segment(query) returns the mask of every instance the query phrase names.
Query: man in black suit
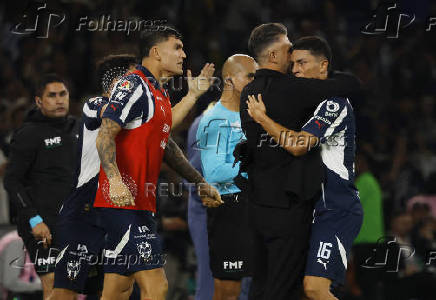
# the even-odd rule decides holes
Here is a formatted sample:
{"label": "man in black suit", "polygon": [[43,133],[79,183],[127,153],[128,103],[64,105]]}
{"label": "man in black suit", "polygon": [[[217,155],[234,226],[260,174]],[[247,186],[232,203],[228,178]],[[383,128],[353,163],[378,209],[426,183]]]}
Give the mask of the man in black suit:
{"label": "man in black suit", "polygon": [[288,73],[291,60],[290,50],[292,45],[287,36],[286,26],[276,23],[258,25],[251,33],[248,45],[250,51],[260,66],[253,81],[246,86],[241,95],[241,104],[240,108],[241,124],[247,138],[247,149],[244,162],[248,172],[248,191],[251,202],[250,209],[251,225],[255,235],[254,260],[255,264],[250,299],[261,300],[301,299],[302,291],[302,281],[308,245],[314,203],[319,197],[323,177],[321,157],[318,150],[309,152],[306,156],[294,157],[276,143],[247,113],[247,104],[248,96],[261,94],[270,117],[288,129],[299,130],[315,109],[318,104],[328,96],[343,95],[354,91],[359,88],[359,82],[352,76],[341,74],[327,80],[308,79],[291,77]]}

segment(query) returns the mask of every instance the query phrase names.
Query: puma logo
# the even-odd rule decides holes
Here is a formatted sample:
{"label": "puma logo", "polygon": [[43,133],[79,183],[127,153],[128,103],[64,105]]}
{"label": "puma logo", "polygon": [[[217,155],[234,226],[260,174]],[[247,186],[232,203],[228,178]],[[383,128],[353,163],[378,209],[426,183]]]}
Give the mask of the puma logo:
{"label": "puma logo", "polygon": [[325,269],[326,271],[327,269],[327,265],[328,261],[326,262],[324,262],[319,258],[318,257],[317,262],[323,265]]}

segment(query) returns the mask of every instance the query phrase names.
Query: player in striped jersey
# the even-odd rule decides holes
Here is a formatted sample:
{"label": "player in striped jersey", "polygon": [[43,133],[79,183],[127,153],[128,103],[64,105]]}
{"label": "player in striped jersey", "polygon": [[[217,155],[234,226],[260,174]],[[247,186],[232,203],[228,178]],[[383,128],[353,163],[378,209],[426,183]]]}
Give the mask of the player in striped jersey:
{"label": "player in striped jersey", "polygon": [[92,206],[97,188],[98,176],[100,169],[100,162],[95,144],[96,139],[101,123],[101,116],[108,103],[110,92],[115,82],[136,65],[136,56],[125,54],[123,55],[111,55],[104,58],[97,65],[97,75],[102,91],[102,96],[94,97],[84,103],[79,137],[78,156],[79,160],[76,172],[75,189],[65,201],[60,211],[56,230],[59,235],[57,247],[61,252],[56,260],[55,279],[54,290],[50,299],[75,299],[76,293],[96,293],[102,290],[102,270],[98,270],[98,258],[104,246],[103,242],[105,233],[103,229],[98,226],[97,217]]}
{"label": "player in striped jersey", "polygon": [[[307,298],[311,300],[338,300],[329,289],[344,283],[347,260],[353,241],[358,235],[362,222],[363,213],[357,190],[354,184],[355,134],[355,119],[352,107],[348,98],[340,97],[331,97],[320,103],[310,119],[299,132],[288,129],[275,122],[266,115],[266,108],[262,101],[262,96],[249,96],[248,109],[250,116],[264,128],[266,132],[286,150],[295,156],[305,155],[310,149],[320,146],[322,159],[326,176],[321,189],[322,193],[320,199],[315,203],[314,216],[304,279],[304,289]],[[293,47],[291,59],[293,66],[292,72],[296,77],[313,78],[323,80],[327,78],[328,69],[331,59],[331,51],[326,41],[317,37],[305,37],[296,41]]]}
{"label": "player in striped jersey", "polygon": [[[62,251],[57,260],[57,265],[55,273],[55,288],[51,299],[72,299],[80,292],[93,293],[102,289],[102,277],[99,268],[102,263],[99,259],[100,252],[103,251],[105,230],[101,227],[93,205],[98,184],[98,178],[100,170],[100,160],[97,153],[96,140],[100,127],[103,113],[107,106],[111,92],[117,81],[129,71],[134,71],[138,60],[132,55],[109,55],[97,63],[97,76],[102,92],[102,96],[90,98],[83,107],[81,130],[79,136],[78,156],[80,160],[76,172],[76,188],[65,202],[61,210],[58,225],[60,236],[57,246]],[[174,120],[176,127],[182,121],[200,95],[206,91],[214,70],[214,64],[205,64],[198,78],[192,78],[189,70],[188,73],[189,92],[179,103],[172,108]],[[173,151],[180,152],[176,144],[170,139]],[[128,299],[130,292],[130,288],[124,295]]]}
{"label": "player in striped jersey", "polygon": [[165,300],[168,285],[163,267],[162,246],[157,230],[155,217],[157,180],[163,159],[172,168],[191,183],[200,184],[201,196],[204,203],[212,205],[223,203],[217,190],[206,183],[204,179],[188,162],[183,153],[169,137],[172,121],[172,112],[168,92],[162,86],[162,79],[183,74],[183,61],[186,56],[180,34],[173,28],[165,27],[155,31],[146,31],[141,34],[140,45],[142,64],[137,66],[136,70],[122,79],[112,91],[109,104],[103,115],[101,128],[96,141],[97,148],[101,162],[99,185],[94,203],[107,234],[105,249],[105,258],[111,259],[114,263],[104,265],[105,275],[102,299],[120,299],[130,287],[133,281],[137,282],[141,291],[141,299]]}

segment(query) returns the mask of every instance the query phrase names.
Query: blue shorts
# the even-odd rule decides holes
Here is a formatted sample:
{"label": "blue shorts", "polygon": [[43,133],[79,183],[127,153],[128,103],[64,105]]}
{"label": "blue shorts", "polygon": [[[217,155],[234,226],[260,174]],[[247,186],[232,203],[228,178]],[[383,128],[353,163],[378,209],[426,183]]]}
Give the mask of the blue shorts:
{"label": "blue shorts", "polygon": [[98,219],[92,204],[96,192],[97,183],[96,177],[75,190],[64,203],[64,205],[58,217],[56,229],[56,247],[60,252],[56,259],[55,276],[54,287],[71,290],[79,293],[92,294],[102,290],[104,272],[103,274],[102,257],[104,246],[105,231],[98,223]]}
{"label": "blue shorts", "polygon": [[328,210],[314,216],[310,241],[310,246],[307,259],[305,274],[307,276],[314,276],[326,278],[332,280],[333,285],[340,285],[344,284],[345,274],[347,267],[347,261],[354,240],[357,236],[362,225],[363,215],[351,213],[346,211]]}
{"label": "blue shorts", "polygon": [[164,267],[165,259],[162,253],[162,244],[160,236],[157,233],[157,224],[153,213],[149,211],[130,210],[111,208],[98,208],[97,211],[102,224],[107,233],[104,256],[104,273],[114,273],[126,276],[139,271],[154,269]]}
{"label": "blue shorts", "polygon": [[102,290],[103,280],[102,254],[103,252],[105,233],[103,229],[89,224],[79,219],[63,222],[62,226],[58,226],[57,229],[59,240],[57,244],[60,252],[56,260],[54,287],[71,290],[79,293],[92,294]]}

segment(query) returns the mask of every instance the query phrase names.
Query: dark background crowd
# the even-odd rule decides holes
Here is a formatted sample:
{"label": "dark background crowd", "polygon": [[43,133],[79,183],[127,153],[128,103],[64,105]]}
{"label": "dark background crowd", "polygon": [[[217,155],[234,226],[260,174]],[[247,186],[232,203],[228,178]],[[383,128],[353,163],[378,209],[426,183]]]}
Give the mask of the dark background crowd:
{"label": "dark background crowd", "polygon": [[[216,77],[225,59],[234,53],[247,53],[247,42],[250,31],[258,24],[268,22],[280,22],[287,26],[291,41],[303,36],[316,35],[324,37],[331,45],[333,52],[333,69],[353,72],[362,82],[364,95],[351,100],[357,117],[357,136],[359,157],[365,162],[365,169],[373,175],[381,189],[384,232],[396,236],[401,243],[412,245],[416,250],[413,259],[406,255],[394,280],[402,280],[418,274],[433,274],[434,268],[425,264],[427,252],[436,248],[436,224],[436,119],[436,25],[430,33],[425,31],[428,18],[436,15],[436,2],[429,0],[397,1],[397,8],[403,13],[416,16],[414,22],[406,28],[400,27],[399,36],[394,38],[383,32],[376,34],[366,34],[361,31],[371,21],[380,1],[310,0],[234,0],[230,2],[211,0],[127,1],[72,0],[68,1],[47,1],[46,9],[37,12],[47,19],[53,13],[47,38],[40,38],[45,32],[44,28],[23,33],[23,27],[30,28],[35,19],[34,3],[26,1],[4,1],[0,5],[0,178],[3,174],[8,155],[8,145],[12,132],[20,126],[26,113],[34,102],[34,85],[43,73],[55,72],[69,81],[71,114],[80,116],[83,101],[99,93],[95,69],[95,62],[104,55],[118,53],[136,53],[135,32],[90,30],[85,29],[77,30],[82,16],[97,20],[103,15],[110,15],[113,20],[131,20],[136,17],[145,20],[159,20],[177,27],[183,35],[184,48],[187,55],[185,66],[197,74],[205,62],[214,62],[217,68]],[[192,253],[186,222],[186,193],[182,193],[178,198],[161,199],[162,228],[174,270],[174,299],[184,299],[194,288],[195,257]],[[174,135],[182,148],[186,148],[186,134],[191,122],[212,101],[219,97],[219,90],[215,87],[204,95]],[[13,206],[9,208],[6,195],[0,182],[0,221],[6,226],[14,222]],[[171,91],[173,103],[178,102],[187,90],[186,82],[175,78]],[[353,273],[346,289],[351,300],[363,296],[362,287],[353,282]],[[163,168],[161,181],[180,182],[175,174]],[[58,16],[65,16],[64,22],[55,27],[59,20]],[[418,282],[434,282],[431,276]],[[359,277],[360,267],[356,266],[354,276]],[[11,32],[15,27],[21,34]]]}

